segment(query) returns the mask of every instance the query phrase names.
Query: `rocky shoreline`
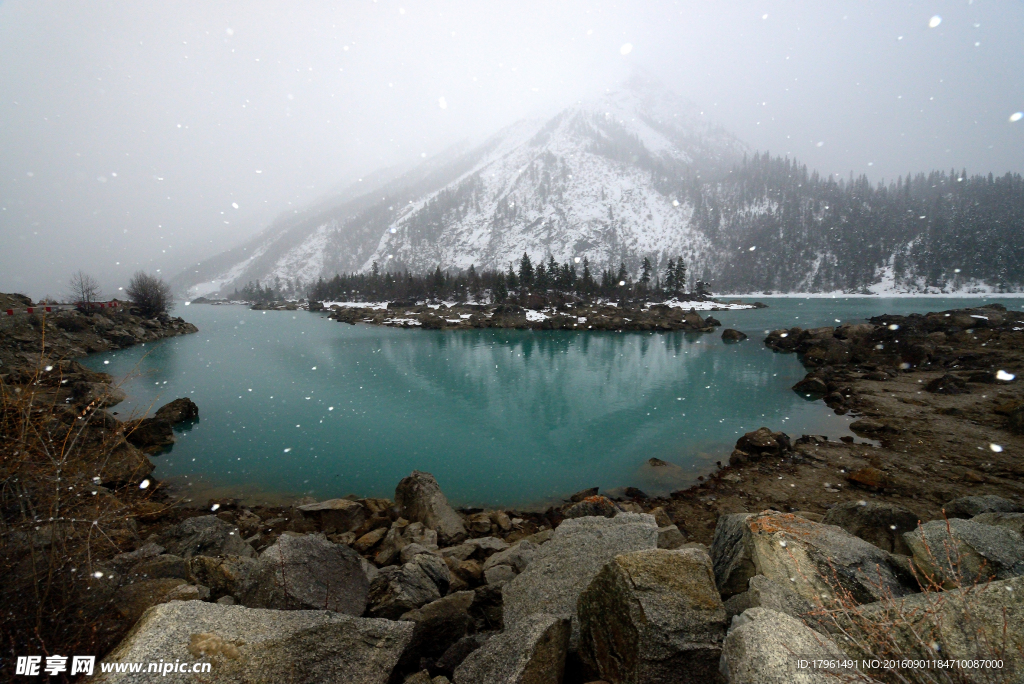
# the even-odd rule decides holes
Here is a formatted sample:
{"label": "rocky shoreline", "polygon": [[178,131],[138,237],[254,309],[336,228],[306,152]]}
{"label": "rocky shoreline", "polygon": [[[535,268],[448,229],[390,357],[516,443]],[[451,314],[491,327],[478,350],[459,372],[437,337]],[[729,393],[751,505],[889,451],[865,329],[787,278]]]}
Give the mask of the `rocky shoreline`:
{"label": "rocky shoreline", "polygon": [[[392,302],[376,307],[345,306],[335,305],[327,307],[333,320],[353,324],[360,323],[396,327],[447,330],[501,328],[545,330],[666,331],[711,332],[721,324],[711,316],[703,318],[698,311],[722,311],[765,307],[763,303],[745,304],[739,302],[727,303],[708,300],[682,301],[672,300],[662,303],[639,302],[619,304],[608,302],[589,303],[566,298],[555,301],[548,297],[530,296],[523,304],[507,303],[492,305],[462,304],[432,304],[408,302]],[[323,304],[310,303],[310,311],[325,310]]]}
{"label": "rocky shoreline", "polygon": [[[825,658],[862,653],[837,636],[851,618],[870,628],[873,615],[887,615],[901,641],[873,646],[869,655],[928,656],[910,635],[930,631],[949,658],[985,655],[941,625],[963,626],[962,613],[948,607],[970,600],[971,630],[1008,641],[1011,679],[1024,669],[1014,650],[1024,648],[1024,508],[1021,372],[1024,368],[1024,315],[994,306],[919,316],[881,317],[860,325],[773,331],[764,343],[781,353],[797,353],[810,372],[793,390],[821,397],[837,412],[857,415],[851,429],[870,443],[790,436],[764,428],[742,436],[727,463],[695,486],[658,499],[630,487],[609,497],[588,489],[545,511],[452,509],[432,475],[415,472],[398,485],[394,499],[301,500],[284,507],[247,506],[225,498],[199,508],[176,506],[156,485],[142,493],[136,483],[150,475],[140,458],[166,447],[171,422],[195,416],[195,405],[180,399],[140,423],[126,426],[101,408],[118,398],[97,392],[111,380],[68,360],[58,361],[61,373],[74,381],[43,388],[82,410],[97,415],[96,428],[121,435],[118,450],[135,456],[101,494],[128,519],[86,579],[88,595],[114,611],[106,629],[112,637],[135,625],[107,662],[179,659],[210,661],[220,681],[333,680],[359,682],[456,682],[793,681],[800,673],[779,654],[788,646]],[[29,361],[28,328],[0,344],[5,392],[25,380],[13,364]],[[118,342],[90,327],[81,338],[63,336],[70,348]],[[918,607],[915,618],[892,622],[893,596]],[[185,329],[179,318],[160,327],[171,335]],[[999,636],[1004,610],[1012,619],[1010,633]],[[958,562],[934,553],[952,544]],[[960,592],[992,577],[985,589]]]}

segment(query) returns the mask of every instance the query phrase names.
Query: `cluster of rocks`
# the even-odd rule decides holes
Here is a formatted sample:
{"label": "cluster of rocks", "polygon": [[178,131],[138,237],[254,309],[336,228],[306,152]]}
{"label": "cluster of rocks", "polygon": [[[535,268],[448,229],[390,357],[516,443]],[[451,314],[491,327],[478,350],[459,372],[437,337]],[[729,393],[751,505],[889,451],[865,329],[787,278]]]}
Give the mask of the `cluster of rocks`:
{"label": "cluster of rocks", "polygon": [[47,356],[54,360],[81,357],[87,354],[124,348],[169,337],[197,332],[197,328],[179,317],[161,316],[145,318],[123,309],[105,309],[100,312],[85,313],[75,310],[65,310],[44,314],[0,316],[0,376],[21,370],[31,372],[39,365],[44,342]]}
{"label": "cluster of rocks", "polygon": [[[999,384],[1003,379],[998,372],[1018,366],[1014,355],[1024,344],[1024,312],[1007,311],[1000,303],[982,307],[904,316],[886,315],[871,318],[870,322],[808,329],[795,328],[772,331],[765,339],[765,345],[779,352],[796,352],[809,373],[792,388],[805,395],[822,397],[840,415],[855,407],[854,390],[850,383],[856,380],[887,381],[909,371],[930,371],[939,373],[926,382],[924,389],[933,394],[961,394],[969,392],[970,386]],[[1024,434],[1024,401],[996,408],[1007,419],[1007,427],[1018,434]]]}
{"label": "cluster of rocks", "polygon": [[[535,309],[514,304],[481,305],[465,304],[450,306],[444,304],[432,305],[398,302],[389,303],[386,309],[332,306],[330,317],[335,320],[352,324],[361,323],[401,327],[419,327],[431,329],[513,328],[520,329],[553,330],[675,331],[712,332],[720,323],[711,316],[704,318],[692,307],[687,310],[684,305],[652,304],[637,303],[620,306],[567,301],[554,306],[546,306]],[[753,308],[753,305],[724,304],[711,310],[726,310],[734,308]]]}
{"label": "cluster of rocks", "polygon": [[[452,509],[433,476],[416,471],[399,483],[394,500],[349,498],[298,504],[293,510],[308,532],[287,530],[268,539],[262,532],[282,521],[264,521],[250,512],[195,517],[163,531],[137,550],[114,558],[95,584],[136,627],[106,659],[112,663],[178,659],[211,661],[216,682],[311,681],[488,684],[539,682],[786,682],[822,679],[799,669],[795,653],[806,659],[871,655],[926,657],[929,648],[948,658],[977,658],[998,645],[1010,673],[1024,674],[1024,507],[999,497],[967,497],[947,504],[949,518],[920,525],[916,514],[893,504],[854,502],[833,507],[825,517],[768,511],[720,516],[711,547],[687,541],[662,508],[644,513],[634,501],[616,501],[585,489],[561,507],[555,527],[530,525],[503,511],[466,513]],[[890,646],[841,638],[874,621],[899,635],[899,653],[874,651]]]}

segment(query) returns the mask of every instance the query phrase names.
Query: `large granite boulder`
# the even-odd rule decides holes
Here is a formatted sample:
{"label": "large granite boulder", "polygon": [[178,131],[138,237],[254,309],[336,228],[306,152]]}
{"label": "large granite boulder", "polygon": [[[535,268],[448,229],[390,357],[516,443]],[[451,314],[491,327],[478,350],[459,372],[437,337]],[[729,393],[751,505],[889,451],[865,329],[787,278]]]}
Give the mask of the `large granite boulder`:
{"label": "large granite boulder", "polygon": [[759,573],[780,584],[789,586],[794,592],[816,605],[834,599],[839,588],[857,603],[877,601],[886,595],[901,596],[909,593],[913,580],[895,556],[835,526],[816,523],[799,516],[769,510],[758,514],[739,514],[720,517],[711,550],[717,585],[724,599],[744,591],[749,578]]}
{"label": "large granite boulder", "polygon": [[167,552],[188,559],[195,555],[212,556],[229,556],[256,557],[256,552],[243,538],[238,528],[212,515],[187,519],[164,532],[158,542],[166,548]]}
{"label": "large granite boulder", "polygon": [[793,449],[790,438],[783,432],[772,432],[768,427],[762,427],[757,430],[744,434],[737,442],[734,450],[730,457],[730,464],[739,465],[750,461],[772,456],[777,457],[782,456]]}
{"label": "large granite boulder", "polygon": [[711,561],[705,552],[695,549],[674,550],[657,549],[618,555],[600,571],[578,600],[580,630],[579,649],[581,658],[606,681],[634,684],[660,684],[713,681],[717,670],[727,625],[726,612],[716,589]]}
{"label": "large granite boulder", "polygon": [[250,585],[242,598],[242,604],[251,607],[287,610],[308,609],[328,610],[357,616],[362,614],[366,606],[369,583],[359,555],[347,546],[331,543],[322,534],[298,535],[285,534],[261,554],[251,575]]}
{"label": "large granite boulder", "polygon": [[1024,512],[1024,506],[995,495],[963,496],[945,504],[943,509],[947,518],[960,518],[969,519],[981,514],[993,512],[1010,513],[1019,513]]}
{"label": "large granite boulder", "polygon": [[457,543],[468,535],[463,519],[452,509],[433,475],[415,470],[411,475],[400,481],[396,489],[395,500],[404,518],[412,522],[421,522],[428,528],[436,531],[441,546],[449,546]]}
{"label": "large granite boulder", "polygon": [[489,640],[467,656],[454,672],[454,684],[562,684],[570,632],[570,624],[568,618],[543,614],[533,614]]}
{"label": "large granite boulder", "polygon": [[197,683],[215,681],[219,684],[277,684],[281,682],[334,682],[340,684],[386,684],[413,634],[414,623],[359,618],[328,611],[275,611],[188,601],[159,605],[149,610],[124,639],[103,661],[108,664],[142,662],[209,662],[211,667],[207,673],[180,673],[103,674],[96,681],[143,683],[192,682]]}
{"label": "large granite boulder", "polygon": [[736,618],[723,646],[720,664],[721,673],[730,684],[826,684],[838,681],[849,681],[838,675],[852,675],[850,681],[871,681],[858,678],[856,672],[830,671],[800,666],[799,661],[833,661],[847,659],[846,654],[830,639],[812,630],[799,620],[788,615],[765,608],[751,608]]}
{"label": "large granite boulder", "polygon": [[892,503],[862,500],[857,502],[847,502],[836,505],[826,513],[822,522],[828,525],[834,525],[889,552],[910,555],[910,551],[903,539],[903,534],[914,530],[919,520],[917,515],[905,507]]}
{"label": "large granite boulder", "polygon": [[1024,536],[1008,528],[982,524],[971,520],[955,518],[948,520],[934,520],[903,536],[912,553],[914,565],[927,577],[934,577],[937,582],[947,588],[971,585],[991,579],[1001,580],[1024,575]]}
{"label": "large granite boulder", "polygon": [[571,648],[575,650],[579,630],[577,612],[577,598],[602,568],[616,556],[623,553],[655,549],[657,544],[657,526],[653,517],[645,514],[621,513],[614,518],[588,517],[565,520],[555,531],[551,539],[540,547],[526,569],[503,586],[504,618],[506,627],[513,627],[529,616],[540,613],[570,617],[572,622]]}
{"label": "large granite boulder", "polygon": [[366,509],[358,502],[342,498],[298,506],[298,510],[307,518],[319,521],[321,530],[326,534],[341,533],[353,531],[359,528],[367,520]]}

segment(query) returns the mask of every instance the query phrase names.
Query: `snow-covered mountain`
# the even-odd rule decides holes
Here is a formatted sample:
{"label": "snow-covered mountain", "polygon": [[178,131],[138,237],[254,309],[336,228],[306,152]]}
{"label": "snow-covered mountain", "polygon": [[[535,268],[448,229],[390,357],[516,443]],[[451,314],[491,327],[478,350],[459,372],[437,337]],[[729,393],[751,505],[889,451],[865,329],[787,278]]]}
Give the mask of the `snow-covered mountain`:
{"label": "snow-covered mountain", "polygon": [[534,259],[587,257],[597,267],[625,262],[632,268],[646,255],[658,262],[684,253],[693,259],[691,271],[713,250],[706,237],[691,226],[695,206],[675,192],[681,177],[717,176],[738,162],[747,149],[739,140],[708,120],[696,106],[647,82],[635,80],[620,89],[563,110],[549,120],[528,120],[513,124],[476,148],[448,153],[361,196],[345,199],[281,220],[247,244],[191,269],[177,279],[177,284],[188,286],[193,294],[230,290],[249,281],[301,280],[305,283],[340,272],[368,270],[375,260],[384,269],[420,272],[436,268],[504,268],[527,251]]}
{"label": "snow-covered mountain", "polygon": [[504,269],[527,252],[533,261],[588,259],[594,272],[624,264],[635,275],[645,257],[661,272],[669,259],[683,256],[691,279],[710,281],[715,292],[928,292],[1020,290],[1024,284],[1024,179],[1019,175],[967,177],[966,172],[931,172],[874,187],[865,177],[838,180],[812,172],[793,160],[748,153],[748,147],[708,119],[699,108],[651,82],[635,79],[612,93],[567,108],[548,119],[517,122],[478,146],[454,149],[405,172],[384,172],[308,209],[285,216],[249,242],[189,269],[172,284],[193,294],[228,293],[251,282],[307,285],[319,278],[372,269],[421,273],[436,269]]}

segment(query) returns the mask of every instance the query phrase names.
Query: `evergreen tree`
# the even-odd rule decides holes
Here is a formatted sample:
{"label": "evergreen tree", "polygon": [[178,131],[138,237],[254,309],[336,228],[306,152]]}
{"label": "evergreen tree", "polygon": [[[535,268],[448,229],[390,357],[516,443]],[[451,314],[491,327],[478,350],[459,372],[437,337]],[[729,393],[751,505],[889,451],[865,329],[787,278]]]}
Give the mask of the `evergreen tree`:
{"label": "evergreen tree", "polygon": [[519,282],[523,288],[528,288],[533,284],[534,274],[534,270],[530,259],[527,253],[525,251],[520,261],[519,278]]}

